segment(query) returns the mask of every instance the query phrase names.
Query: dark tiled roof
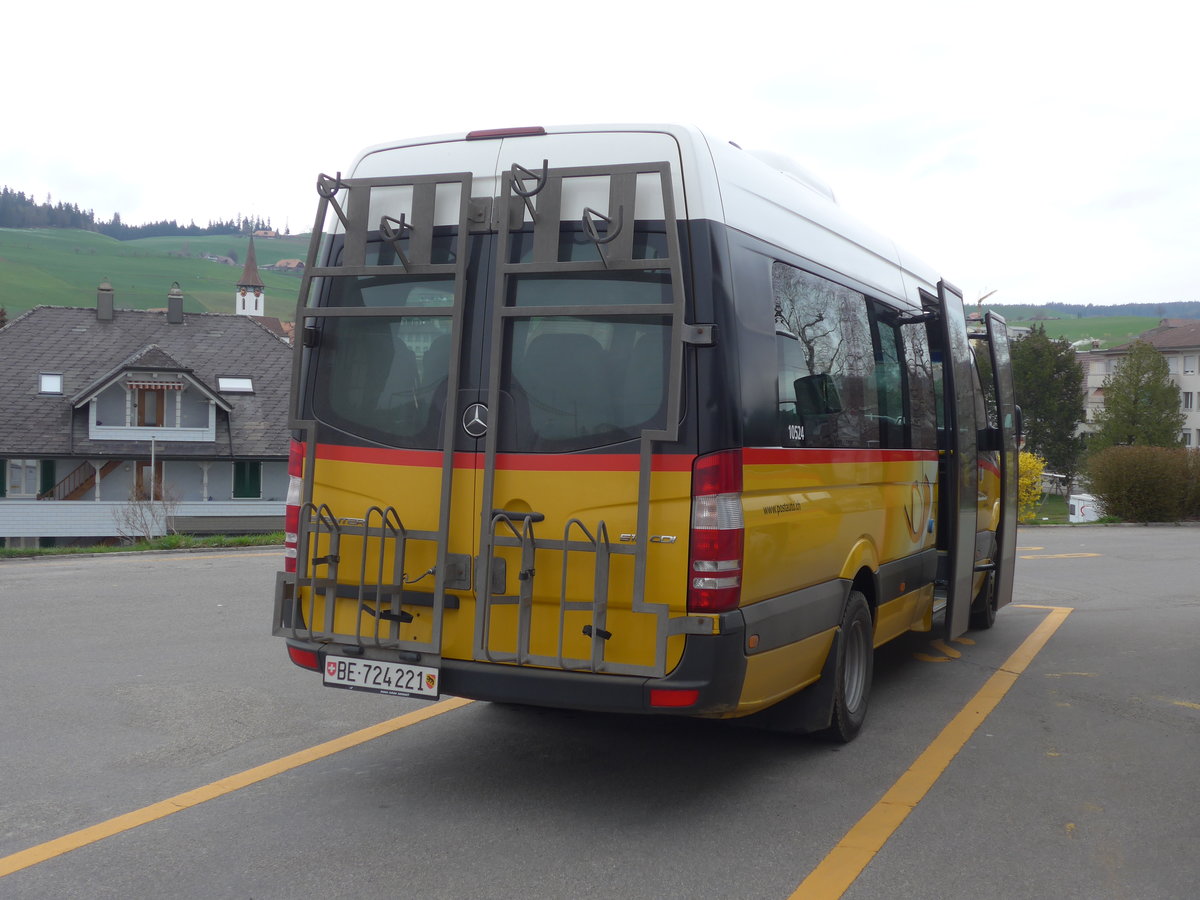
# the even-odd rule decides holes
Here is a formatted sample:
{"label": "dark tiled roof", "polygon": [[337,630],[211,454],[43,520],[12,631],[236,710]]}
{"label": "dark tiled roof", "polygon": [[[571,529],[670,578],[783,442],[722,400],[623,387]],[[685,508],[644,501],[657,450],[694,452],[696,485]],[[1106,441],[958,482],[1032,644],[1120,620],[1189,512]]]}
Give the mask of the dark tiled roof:
{"label": "dark tiled roof", "polygon": [[1128,351],[1135,341],[1142,341],[1150,344],[1159,350],[1173,350],[1195,348],[1200,348],[1200,320],[1164,320],[1164,324],[1142,333],[1135,340],[1110,349],[1118,351]]}
{"label": "dark tiled roof", "polygon": [[[228,417],[218,411],[216,443],[166,443],[158,445],[161,456],[262,459],[287,457],[288,444],[287,417],[291,348],[250,316],[185,313],[182,324],[169,324],[164,312],[117,309],[111,322],[98,321],[95,308],[38,307],[11,321],[0,333],[0,457],[95,457],[141,455],[147,441],[89,441],[86,406],[72,414],[72,396],[124,366],[190,370],[199,381],[215,390],[218,376],[252,377],[254,394],[221,394],[233,409]],[[40,373],[62,373],[63,395],[39,395]]]}
{"label": "dark tiled roof", "polygon": [[261,325],[273,333],[280,337],[290,341],[292,330],[291,323],[284,323],[276,317],[254,316],[253,318]]}
{"label": "dark tiled roof", "polygon": [[1179,349],[1200,347],[1200,321],[1192,321],[1185,324],[1159,329],[1155,329],[1142,337],[1159,349]]}
{"label": "dark tiled roof", "polygon": [[156,344],[151,344],[136,352],[128,359],[124,365],[132,367],[144,367],[160,369],[169,369],[180,370],[185,368],[176,360],[164,351]]}
{"label": "dark tiled roof", "polygon": [[82,386],[71,398],[72,404],[77,404],[85,399],[87,395],[102,388],[121,373],[128,370],[149,369],[160,371],[189,371],[157,346],[153,344],[142,348],[101,375],[93,381]]}

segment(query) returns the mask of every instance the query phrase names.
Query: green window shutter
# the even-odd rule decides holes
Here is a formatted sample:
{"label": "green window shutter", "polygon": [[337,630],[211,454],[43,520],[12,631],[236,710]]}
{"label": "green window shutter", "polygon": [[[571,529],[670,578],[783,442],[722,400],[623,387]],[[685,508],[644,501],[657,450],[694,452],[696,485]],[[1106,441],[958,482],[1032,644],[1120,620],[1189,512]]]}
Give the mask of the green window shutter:
{"label": "green window shutter", "polygon": [[52,491],[56,484],[56,464],[54,460],[41,460],[40,473],[39,493],[42,494]]}
{"label": "green window shutter", "polygon": [[261,461],[234,461],[234,490],[233,495],[235,499],[257,499],[261,497]]}
{"label": "green window shutter", "polygon": [[8,464],[6,459],[0,459],[0,497],[5,497],[7,492],[8,474]]}

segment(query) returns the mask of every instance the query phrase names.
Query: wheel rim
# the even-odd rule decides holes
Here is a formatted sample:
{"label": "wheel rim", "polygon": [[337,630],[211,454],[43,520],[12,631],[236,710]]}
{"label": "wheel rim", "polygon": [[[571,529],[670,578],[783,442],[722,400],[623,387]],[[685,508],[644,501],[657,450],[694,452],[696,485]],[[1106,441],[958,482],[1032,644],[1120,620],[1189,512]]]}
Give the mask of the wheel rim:
{"label": "wheel rim", "polygon": [[866,629],[861,621],[855,621],[847,632],[844,656],[844,700],[846,708],[851,711],[857,710],[863,699],[866,683],[866,668],[867,652]]}

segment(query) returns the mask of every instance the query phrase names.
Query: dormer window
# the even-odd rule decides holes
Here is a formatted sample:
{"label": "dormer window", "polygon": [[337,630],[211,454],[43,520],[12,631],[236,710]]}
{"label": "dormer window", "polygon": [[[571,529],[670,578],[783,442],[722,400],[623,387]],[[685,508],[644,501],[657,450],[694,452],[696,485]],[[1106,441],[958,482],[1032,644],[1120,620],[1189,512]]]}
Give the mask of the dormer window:
{"label": "dormer window", "polygon": [[254,393],[252,377],[240,377],[218,376],[218,390],[223,393]]}
{"label": "dormer window", "polygon": [[79,395],[75,406],[89,406],[89,439],[96,441],[156,440],[160,442],[210,442],[216,439],[217,410],[231,411],[231,404],[219,394],[195,379],[186,371],[155,371],[138,368],[111,375],[92,385]]}
{"label": "dormer window", "polygon": [[40,373],[39,391],[41,394],[56,395],[62,395],[64,383],[64,375],[57,373]]}

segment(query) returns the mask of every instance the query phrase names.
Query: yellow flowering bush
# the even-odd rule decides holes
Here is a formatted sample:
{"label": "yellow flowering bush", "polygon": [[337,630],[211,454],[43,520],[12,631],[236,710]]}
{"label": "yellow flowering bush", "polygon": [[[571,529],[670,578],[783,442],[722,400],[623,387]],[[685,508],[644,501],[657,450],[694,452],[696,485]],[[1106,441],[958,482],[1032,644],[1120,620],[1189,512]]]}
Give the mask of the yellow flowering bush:
{"label": "yellow flowering bush", "polygon": [[1046,464],[1044,459],[1033,452],[1021,451],[1019,457],[1018,506],[1018,522],[1026,523],[1034,520],[1043,495],[1042,484],[1042,475]]}

